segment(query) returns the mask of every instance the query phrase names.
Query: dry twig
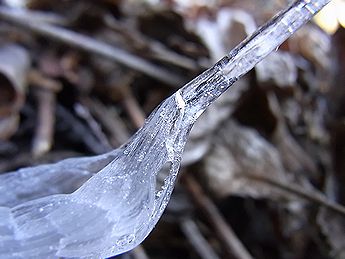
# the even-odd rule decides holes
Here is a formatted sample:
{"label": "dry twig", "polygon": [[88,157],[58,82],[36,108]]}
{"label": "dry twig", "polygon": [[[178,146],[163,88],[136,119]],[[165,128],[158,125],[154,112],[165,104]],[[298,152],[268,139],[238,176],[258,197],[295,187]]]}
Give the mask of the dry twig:
{"label": "dry twig", "polygon": [[59,27],[43,22],[33,18],[31,19],[28,18],[30,13],[29,11],[25,11],[26,15],[22,15],[24,11],[18,12],[9,8],[0,7],[0,17],[1,19],[36,33],[70,45],[88,52],[106,57],[147,75],[164,83],[175,87],[183,84],[185,81],[179,76],[150,63],[123,50],[114,47],[108,44],[96,40],[90,37]]}
{"label": "dry twig", "polygon": [[56,94],[62,89],[62,85],[58,82],[44,76],[38,71],[34,70],[29,72],[28,81],[34,86],[38,87],[35,89],[38,106],[38,121],[34,138],[33,143],[32,151],[35,157],[40,156],[49,151],[52,145],[53,141],[55,118]]}
{"label": "dry twig", "polygon": [[296,196],[315,203],[325,207],[345,217],[345,208],[341,205],[328,200],[322,193],[318,193],[309,191],[295,184],[291,183],[287,184],[275,179],[261,175],[247,174],[245,177],[268,184],[274,187],[287,192]]}
{"label": "dry twig", "polygon": [[105,107],[104,105],[98,102],[88,98],[83,98],[82,102],[91,112],[109,134],[109,139],[110,143],[114,146],[119,146],[126,142],[129,139],[130,135],[123,121],[116,112],[113,112]]}
{"label": "dry twig", "polygon": [[185,218],[181,220],[180,225],[183,232],[195,249],[195,250],[202,259],[217,259],[219,258],[207,241],[205,239],[201,233],[196,223],[190,218]]}
{"label": "dry twig", "polygon": [[252,259],[252,257],[231,228],[227,223],[219,211],[210,198],[205,195],[200,186],[192,177],[186,174],[183,179],[186,187],[189,192],[196,203],[202,210],[205,214],[215,230],[220,240],[224,246],[228,256],[238,259]]}

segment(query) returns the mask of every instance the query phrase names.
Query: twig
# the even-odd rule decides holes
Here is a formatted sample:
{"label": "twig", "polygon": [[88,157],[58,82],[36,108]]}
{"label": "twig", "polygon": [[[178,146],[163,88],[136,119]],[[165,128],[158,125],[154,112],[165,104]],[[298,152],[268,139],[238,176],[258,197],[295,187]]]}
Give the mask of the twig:
{"label": "twig", "polygon": [[57,126],[61,130],[67,135],[66,137],[76,142],[80,141],[82,143],[92,152],[96,154],[100,154],[104,153],[108,151],[98,140],[90,130],[89,127],[86,126],[78,119],[69,110],[62,106],[58,104],[56,110],[57,117],[60,122]]}
{"label": "twig", "polygon": [[18,9],[18,13],[23,16],[26,16],[27,19],[35,19],[35,20],[53,24],[58,25],[66,25],[70,20],[61,15],[54,13],[46,11],[31,10],[30,12],[26,12],[28,11],[24,9]]}
{"label": "twig", "polygon": [[121,100],[124,108],[128,114],[135,127],[138,128],[142,127],[145,121],[146,116],[144,112],[138,103],[131,90],[127,83],[117,89],[121,92]]}
{"label": "twig", "polygon": [[151,39],[142,34],[141,32],[127,25],[126,22],[120,22],[114,19],[113,16],[107,15],[104,18],[105,23],[114,31],[126,38],[127,41],[133,41],[142,48],[147,48],[153,53],[150,53],[155,59],[175,65],[193,71],[202,67],[190,58],[181,55],[177,53],[172,51],[165,46],[161,43],[157,41]]}
{"label": "twig", "polygon": [[145,115],[143,111],[140,107],[136,100],[132,94],[130,94],[126,96],[127,97],[123,100],[123,104],[125,109],[129,115],[134,124],[136,128],[138,128],[142,127],[145,121]]}
{"label": "twig", "polygon": [[56,92],[56,93],[62,90],[62,84],[58,81],[54,80],[43,75],[40,71],[33,69],[32,68],[28,74],[28,80],[31,85],[51,91]]}
{"label": "twig", "polygon": [[181,220],[180,225],[183,232],[195,249],[195,250],[202,259],[217,259],[219,258],[207,241],[206,241],[195,222],[191,219],[189,218],[185,218]]}
{"label": "twig", "polygon": [[54,128],[55,120],[55,114],[56,96],[54,92],[50,90],[46,89],[40,89],[36,88],[36,94],[38,105],[38,121],[34,138],[32,151],[35,157],[40,156],[49,151],[52,145],[53,141]]}
{"label": "twig", "polygon": [[60,91],[62,87],[61,83],[46,77],[38,71],[33,69],[28,74],[28,80],[31,85],[36,87],[36,94],[38,105],[38,122],[34,139],[33,144],[33,153],[35,157],[41,156],[42,155],[50,150],[53,140],[55,117],[56,93]]}
{"label": "twig", "polygon": [[261,175],[250,174],[246,174],[244,177],[248,178],[265,183],[290,193],[307,200],[311,201],[327,208],[345,217],[345,207],[341,205],[328,200],[322,193],[314,193],[305,189],[303,189],[299,186],[295,184],[291,183],[287,184],[275,179]]}
{"label": "twig", "polygon": [[229,256],[238,259],[253,259],[253,258],[238,238],[234,232],[231,228],[227,223],[217,208],[211,200],[211,199],[206,196],[198,183],[189,175],[185,174],[183,179],[186,187],[192,196],[197,205],[202,209],[205,214],[215,230],[217,235],[224,246]]}
{"label": "twig", "polygon": [[84,35],[40,21],[37,19],[31,19],[27,16],[32,13],[28,10],[24,16],[23,11],[19,12],[10,8],[0,7],[0,18],[8,22],[12,23],[36,33],[70,45],[88,52],[106,57],[145,74],[164,83],[174,87],[182,85],[185,81],[179,76],[174,74],[148,62],[123,50],[114,47],[106,43],[98,41],[88,36]]}
{"label": "twig", "polygon": [[106,135],[103,132],[100,126],[90,112],[89,108],[84,105],[80,103],[77,103],[74,107],[76,114],[86,121],[86,122],[91,130],[98,139],[106,149],[110,150],[113,148],[112,147],[109,142]]}
{"label": "twig", "polygon": [[100,103],[91,99],[87,98],[83,98],[81,102],[88,108],[95,117],[107,131],[110,135],[109,139],[113,146],[119,146],[126,142],[129,139],[130,135],[123,121],[116,112],[113,112],[105,107]]}

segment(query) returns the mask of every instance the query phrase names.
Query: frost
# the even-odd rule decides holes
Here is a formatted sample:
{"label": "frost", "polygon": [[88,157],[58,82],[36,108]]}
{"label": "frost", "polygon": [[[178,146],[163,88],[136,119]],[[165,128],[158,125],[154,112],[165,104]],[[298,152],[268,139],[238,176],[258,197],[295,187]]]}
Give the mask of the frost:
{"label": "frost", "polygon": [[[162,214],[170,198],[180,165],[182,153],[190,130],[196,120],[207,107],[224,92],[240,77],[251,69],[308,20],[329,1],[325,0],[313,1],[304,0],[296,2],[269,22],[212,67],[193,80],[163,102],[149,117],[142,128],[122,147],[109,153],[97,157],[67,159],[56,164],[39,166],[20,170],[0,176],[0,231],[0,258],[55,258],[59,257],[74,258],[101,258],[113,256],[129,250],[141,243],[154,227]],[[156,186],[157,174],[165,170],[169,170],[162,187]]]}

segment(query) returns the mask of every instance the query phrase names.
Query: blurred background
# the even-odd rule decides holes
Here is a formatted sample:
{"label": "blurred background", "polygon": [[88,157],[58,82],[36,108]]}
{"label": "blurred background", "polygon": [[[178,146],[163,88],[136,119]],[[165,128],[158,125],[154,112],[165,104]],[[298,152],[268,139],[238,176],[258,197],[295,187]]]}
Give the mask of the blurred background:
{"label": "blurred background", "polygon": [[[200,117],[193,129],[184,156],[180,176],[169,206],[156,227],[142,245],[132,251],[118,257],[140,259],[154,258],[257,259],[345,258],[345,133],[345,0],[333,0],[314,20],[306,25],[238,82]],[[2,0],[0,4],[0,172],[12,171],[23,167],[53,162],[69,157],[100,154],[119,147],[143,124],[145,118],[161,101],[218,60],[262,24],[287,5],[288,0],[154,0],[140,1],[102,0],[98,1]],[[11,16],[5,6],[17,10]]]}

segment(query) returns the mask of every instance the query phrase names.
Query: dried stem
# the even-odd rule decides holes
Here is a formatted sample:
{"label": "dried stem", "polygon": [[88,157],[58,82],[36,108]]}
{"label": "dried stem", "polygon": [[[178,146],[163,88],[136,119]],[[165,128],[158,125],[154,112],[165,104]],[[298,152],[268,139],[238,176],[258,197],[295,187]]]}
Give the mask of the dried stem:
{"label": "dried stem", "polygon": [[295,184],[289,183],[288,184],[272,178],[261,175],[250,174],[246,174],[245,177],[248,178],[265,183],[274,187],[292,194],[325,207],[345,217],[345,207],[341,205],[328,200],[322,193],[317,193],[316,191],[312,192],[305,189]]}
{"label": "dried stem", "polygon": [[180,225],[183,232],[195,249],[195,250],[202,259],[217,259],[219,258],[205,238],[204,238],[197,225],[192,219],[187,217],[181,220]]}
{"label": "dried stem", "polygon": [[46,23],[37,19],[31,18],[36,16],[29,11],[17,11],[10,8],[0,7],[0,17],[1,19],[26,29],[30,30],[35,33],[42,35],[78,48],[88,52],[106,57],[147,75],[164,83],[175,87],[182,84],[184,81],[181,77],[148,62],[141,58],[103,42],[101,42],[90,37],[71,31],[70,30]]}
{"label": "dried stem", "polygon": [[113,146],[119,146],[126,142],[130,136],[125,124],[118,114],[116,112],[106,108],[101,103],[96,101],[89,98],[84,98],[80,101],[84,106],[88,108],[95,118],[102,126],[106,130],[109,135],[109,140]]}
{"label": "dried stem", "polygon": [[36,129],[35,136],[33,142],[33,154],[37,157],[42,155],[49,151],[53,143],[53,139],[55,119],[56,97],[56,93],[48,89],[36,89],[36,94],[38,105],[38,121]]}
{"label": "dried stem", "polygon": [[230,226],[228,225],[216,206],[215,205],[210,198],[206,196],[201,187],[192,177],[186,174],[183,179],[186,187],[190,193],[192,197],[196,203],[202,210],[205,214],[212,225],[214,229],[220,240],[226,249],[228,256],[238,259],[251,259],[253,258],[238,238]]}

